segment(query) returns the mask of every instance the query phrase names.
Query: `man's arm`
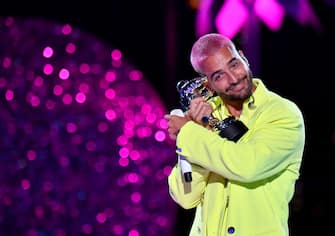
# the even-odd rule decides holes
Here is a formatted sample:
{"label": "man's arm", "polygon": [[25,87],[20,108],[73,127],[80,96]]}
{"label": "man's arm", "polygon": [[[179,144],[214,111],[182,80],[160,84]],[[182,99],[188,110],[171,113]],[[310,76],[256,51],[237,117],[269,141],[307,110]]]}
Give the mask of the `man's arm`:
{"label": "man's arm", "polygon": [[188,209],[196,207],[200,202],[202,198],[202,194],[204,193],[207,181],[209,175],[209,171],[201,167],[196,165],[192,165],[192,182],[184,183],[181,173],[179,165],[175,165],[172,171],[168,177],[168,182],[170,194],[174,201],[184,208]]}
{"label": "man's arm", "polygon": [[262,179],[273,175],[283,170],[293,163],[301,161],[305,137],[303,118],[298,108],[292,103],[281,103],[275,102],[268,106],[267,110],[262,112],[254,125],[239,142],[235,143],[224,138],[193,122],[186,123],[179,132],[177,140],[177,146],[181,148],[180,154],[186,157],[190,162],[201,166],[226,178],[242,182],[250,182]]}

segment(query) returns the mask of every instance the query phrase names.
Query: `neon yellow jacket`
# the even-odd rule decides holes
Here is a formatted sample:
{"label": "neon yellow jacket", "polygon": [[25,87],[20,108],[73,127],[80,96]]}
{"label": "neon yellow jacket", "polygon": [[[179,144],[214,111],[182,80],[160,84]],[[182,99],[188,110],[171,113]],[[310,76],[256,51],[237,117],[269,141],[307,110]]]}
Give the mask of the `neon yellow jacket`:
{"label": "neon yellow jacket", "polygon": [[[289,235],[288,225],[289,203],[293,196],[296,181],[299,175],[305,141],[305,128],[302,114],[298,107],[290,101],[268,90],[259,78],[252,81],[257,87],[252,97],[245,101],[240,119],[249,129],[245,135],[236,143],[221,137],[216,133],[201,126],[192,121],[187,122],[180,131],[177,138],[177,153],[187,158],[192,164],[192,182],[187,184],[183,183],[180,169],[177,163],[168,178],[169,189],[171,197],[181,206],[186,209],[197,208],[190,236],[285,236]],[[216,98],[211,102],[215,110],[213,115],[221,120],[229,115],[220,98]],[[248,106],[249,102],[253,102],[253,106]]]}

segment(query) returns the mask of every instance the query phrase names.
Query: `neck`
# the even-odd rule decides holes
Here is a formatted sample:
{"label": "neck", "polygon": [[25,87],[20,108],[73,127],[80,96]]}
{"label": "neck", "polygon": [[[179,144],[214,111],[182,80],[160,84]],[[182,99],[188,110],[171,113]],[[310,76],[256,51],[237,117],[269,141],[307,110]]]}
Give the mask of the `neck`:
{"label": "neck", "polygon": [[[237,100],[235,101],[224,101],[224,103],[230,114],[234,116],[235,117],[240,117],[242,111],[244,100]],[[253,83],[252,90],[252,94],[255,91],[256,87]]]}
{"label": "neck", "polygon": [[240,116],[242,112],[243,102],[237,101],[235,102],[233,102],[225,103],[225,105],[231,115],[235,117],[240,117]]}

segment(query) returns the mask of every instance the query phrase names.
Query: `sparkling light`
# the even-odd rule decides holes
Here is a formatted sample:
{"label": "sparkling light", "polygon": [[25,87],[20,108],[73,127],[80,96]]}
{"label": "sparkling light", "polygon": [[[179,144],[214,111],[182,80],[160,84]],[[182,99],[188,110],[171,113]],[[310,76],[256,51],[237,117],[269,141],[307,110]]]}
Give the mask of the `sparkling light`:
{"label": "sparkling light", "polygon": [[247,22],[249,13],[248,10],[244,4],[241,0],[227,0],[222,6],[217,15],[215,19],[215,24],[217,28],[218,32],[230,38],[233,38],[243,26],[246,22]]}
{"label": "sparkling light", "polygon": [[254,5],[254,10],[258,17],[273,31],[278,31],[280,28],[282,24],[285,12],[283,7],[275,0],[257,0]]}
{"label": "sparkling light", "polygon": [[[301,25],[311,24],[316,29],[321,29],[321,25],[317,16],[308,0],[294,0],[290,1],[268,0],[250,0],[246,1],[240,0],[228,0],[223,3],[216,16],[214,16],[214,22],[218,32],[232,38],[235,36],[250,19],[250,13],[254,12],[257,16],[267,27],[273,31],[278,31],[281,27],[284,20],[285,14],[293,16]],[[202,1],[196,15],[196,34],[200,36],[211,31],[211,11],[213,4],[212,0]]]}
{"label": "sparkling light", "polygon": [[45,70],[43,70],[46,75],[49,75],[53,73],[53,66],[50,64],[45,64],[44,69]]}
{"label": "sparkling light", "polygon": [[0,105],[0,173],[0,231],[10,235],[40,236],[45,235],[65,236],[69,235],[164,236],[173,235],[171,227],[174,223],[176,206],[169,195],[166,182],[167,174],[175,163],[175,148],[173,142],[167,139],[167,124],[163,117],[167,112],[163,105],[141,71],[131,65],[125,60],[123,52],[101,42],[97,38],[67,24],[62,25],[55,23],[30,18],[0,17],[0,95],[2,99]]}
{"label": "sparkling light", "polygon": [[68,70],[64,68],[62,68],[59,73],[59,78],[63,80],[64,80],[68,79],[70,74]]}
{"label": "sparkling light", "polygon": [[43,56],[47,58],[48,58],[52,57],[53,53],[53,49],[51,47],[48,47],[44,48],[43,52]]}

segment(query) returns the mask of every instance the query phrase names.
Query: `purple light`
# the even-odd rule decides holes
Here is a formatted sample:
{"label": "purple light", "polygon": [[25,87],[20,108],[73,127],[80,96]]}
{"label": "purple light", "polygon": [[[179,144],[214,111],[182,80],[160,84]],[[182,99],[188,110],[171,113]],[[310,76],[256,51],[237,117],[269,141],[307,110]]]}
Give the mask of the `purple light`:
{"label": "purple light", "polygon": [[53,110],[55,107],[56,103],[54,101],[48,100],[47,99],[45,107],[49,110]]}
{"label": "purple light", "polygon": [[160,119],[159,122],[159,127],[165,130],[166,129],[168,128],[168,123],[166,119]]}
{"label": "purple light", "polygon": [[126,136],[122,135],[118,137],[117,140],[117,144],[121,146],[123,146],[127,144],[128,142],[128,138]]}
{"label": "purple light", "polygon": [[107,217],[106,213],[98,213],[96,217],[97,222],[99,222],[101,224],[106,222],[107,218]]}
{"label": "purple light", "polygon": [[44,82],[43,83],[43,78],[39,76],[37,76],[34,81],[34,86],[38,87],[42,87]]}
{"label": "purple light", "polygon": [[59,78],[63,80],[67,80],[69,78],[70,74],[68,70],[64,68],[62,68],[59,73]]}
{"label": "purple light", "polygon": [[63,98],[62,99],[63,103],[67,105],[71,104],[73,100],[72,96],[69,94],[64,94]]}
{"label": "purple light", "polygon": [[322,28],[318,17],[308,0],[298,0],[298,4],[299,8],[297,12],[296,17],[298,20],[300,24],[305,25],[311,24],[315,29],[319,30]]}
{"label": "purple light", "polygon": [[215,19],[215,24],[218,31],[220,33],[230,38],[233,38],[243,26],[246,22],[248,18],[249,13],[247,8],[245,7],[244,3],[241,2],[241,0],[227,0],[222,6],[217,15]]}
{"label": "purple light", "polygon": [[54,90],[53,88],[53,93],[58,96],[61,96],[59,95],[63,94],[63,87],[59,85],[55,85]]}
{"label": "purple light", "polygon": [[204,1],[200,1],[200,5],[196,16],[196,35],[199,36],[203,35],[210,31],[211,29],[211,7],[213,3],[213,0],[208,0]]}
{"label": "purple light", "polygon": [[29,101],[31,104],[31,106],[36,107],[40,105],[40,98],[38,96],[32,95],[28,98],[29,100]]}
{"label": "purple light", "polygon": [[95,141],[88,141],[86,144],[86,150],[91,151],[95,151],[96,149],[96,145]]}
{"label": "purple light", "polygon": [[10,58],[6,57],[3,59],[3,67],[5,68],[9,68],[11,66],[12,62]]}
{"label": "purple light", "polygon": [[79,68],[79,71],[83,74],[87,74],[90,70],[90,66],[88,64],[84,63],[82,63]]}
{"label": "purple light", "polygon": [[136,203],[137,204],[141,202],[141,198],[142,198],[140,193],[138,192],[136,192],[132,194],[131,197],[132,202]]}
{"label": "purple light", "polygon": [[130,153],[130,159],[134,160],[135,161],[140,159],[140,153],[138,151],[134,150],[133,149]]}
{"label": "purple light", "polygon": [[157,116],[155,114],[151,113],[146,116],[146,121],[149,123],[154,123],[156,120]]}
{"label": "purple light", "polygon": [[111,88],[110,88],[106,90],[105,93],[106,98],[111,99],[109,100],[113,100],[115,98],[116,94],[115,90]]}
{"label": "purple light", "polygon": [[157,224],[161,226],[164,226],[168,224],[168,219],[166,217],[160,216],[156,219]]}
{"label": "purple light", "polygon": [[115,81],[116,77],[116,75],[115,71],[108,71],[105,76],[106,81],[111,82]]}
{"label": "purple light", "polygon": [[77,125],[74,123],[71,122],[66,125],[67,132],[71,133],[75,133],[77,129]]}
{"label": "purple light", "polygon": [[67,35],[71,34],[72,30],[72,29],[71,25],[67,24],[65,24],[62,29],[62,33],[65,35]]}
{"label": "purple light", "polygon": [[7,83],[5,79],[0,77],[0,88],[4,88],[5,87]]}
{"label": "purple light", "polygon": [[143,104],[141,108],[141,112],[144,114],[149,114],[147,113],[151,112],[151,106],[148,104]]}
{"label": "purple light", "polygon": [[50,47],[46,47],[43,51],[43,56],[47,58],[48,58],[52,57],[53,53],[53,49]]}
{"label": "purple light", "polygon": [[32,150],[28,150],[27,155],[27,159],[31,161],[35,160],[36,158],[36,152]]}
{"label": "purple light", "polygon": [[99,122],[98,126],[98,130],[99,132],[104,133],[108,130],[108,124],[105,122]]}
{"label": "purple light", "polygon": [[0,179],[0,232],[8,232],[12,235],[53,235],[57,236],[74,235],[125,235],[172,236],[176,206],[169,196],[166,183],[166,173],[176,163],[174,143],[167,139],[167,122],[163,117],[167,112],[158,95],[147,81],[143,73],[125,60],[122,52],[75,28],[69,24],[61,25],[46,21],[33,19],[17,19],[13,17],[0,18],[0,71],[0,94],[4,98],[0,105],[0,143],[1,147],[0,168],[3,178]]}
{"label": "purple light", "polygon": [[117,224],[112,227],[112,231],[115,235],[119,235],[123,234],[123,230],[124,231],[122,226],[118,224]]}
{"label": "purple light", "polygon": [[128,235],[129,236],[140,236],[139,232],[135,229],[134,229],[130,231]]}
{"label": "purple light", "polygon": [[151,128],[147,127],[140,127],[136,129],[136,133],[139,138],[151,137],[150,136],[152,135],[152,131]]}
{"label": "purple light", "polygon": [[14,94],[13,90],[8,89],[5,94],[5,96],[6,100],[10,101],[14,99]]}
{"label": "purple light", "polygon": [[121,60],[122,56],[122,54],[120,50],[114,49],[111,54],[112,60],[116,60],[117,61]]}
{"label": "purple light", "polygon": [[82,226],[82,233],[87,234],[91,234],[93,231],[93,229],[91,225],[89,224],[85,224],[83,225]]}
{"label": "purple light", "polygon": [[116,119],[116,114],[114,110],[107,110],[105,113],[106,118],[110,121],[112,121]]}
{"label": "purple light", "polygon": [[130,173],[128,176],[128,182],[131,183],[137,183],[139,180],[139,178],[137,174],[135,173]]}
{"label": "purple light", "polygon": [[161,131],[157,131],[155,134],[155,139],[159,142],[161,142],[165,140],[166,139],[166,135],[165,132]]}
{"label": "purple light", "polygon": [[133,130],[135,126],[135,122],[132,120],[126,120],[124,128],[126,129],[124,130]]}
{"label": "purple light", "polygon": [[254,4],[254,10],[258,17],[273,31],[278,31],[280,28],[283,21],[284,16],[285,12],[283,7],[275,0],[256,0]]}
{"label": "purple light", "polygon": [[129,149],[125,147],[122,147],[119,151],[119,155],[123,158],[124,158],[128,157],[129,153]]}
{"label": "purple light", "polygon": [[141,71],[137,70],[132,70],[129,75],[130,79],[130,80],[134,81],[138,81],[142,79],[143,76]]}
{"label": "purple light", "polygon": [[72,54],[76,51],[76,47],[75,44],[71,43],[68,43],[66,46],[66,51],[67,53]]}
{"label": "purple light", "polygon": [[166,176],[170,175],[170,174],[172,170],[171,166],[168,166],[164,167],[163,171]]}
{"label": "purple light", "polygon": [[35,214],[38,219],[43,219],[44,217],[44,210],[42,206],[36,206],[35,209]]}
{"label": "purple light", "polygon": [[24,179],[21,181],[21,185],[24,190],[28,190],[31,186],[30,181],[26,179]]}
{"label": "purple light", "polygon": [[86,100],[86,95],[85,94],[80,92],[81,93],[77,93],[75,99],[78,103],[84,103]]}
{"label": "purple light", "polygon": [[119,165],[123,167],[125,167],[129,165],[129,159],[124,157],[123,157],[119,159]]}
{"label": "purple light", "polygon": [[53,73],[53,66],[51,64],[47,64],[45,65],[43,70],[46,75],[49,75]]}
{"label": "purple light", "polygon": [[83,93],[89,93],[89,85],[86,83],[81,83],[79,86],[79,90]]}
{"label": "purple light", "polygon": [[[283,6],[276,0],[250,0],[246,1],[240,0],[228,0],[224,2],[215,18],[215,25],[219,33],[224,34],[230,38],[233,38],[242,28],[248,21],[252,10],[264,24],[273,31],[278,31],[281,27],[285,14],[291,15],[302,25],[310,24],[315,28],[319,30],[321,27],[319,20],[308,0],[280,1],[287,6]],[[196,26],[196,32],[198,36],[202,35],[210,31],[210,24],[209,20],[211,19],[210,12],[213,4],[211,0],[207,1],[202,1],[197,13]]]}

